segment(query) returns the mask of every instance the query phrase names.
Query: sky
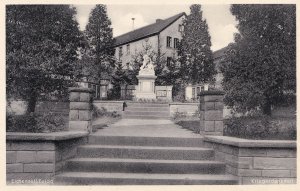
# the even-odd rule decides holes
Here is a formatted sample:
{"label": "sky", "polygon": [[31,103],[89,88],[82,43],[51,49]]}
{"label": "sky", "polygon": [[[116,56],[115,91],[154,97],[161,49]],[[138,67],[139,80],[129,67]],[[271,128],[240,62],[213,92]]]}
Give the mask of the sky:
{"label": "sky", "polygon": [[[114,4],[112,5],[107,5],[107,10],[109,18],[111,19],[113,31],[113,36],[115,37],[124,33],[128,32],[132,30],[132,22],[131,18],[135,17],[134,28],[136,29],[155,22],[157,18],[164,19],[170,17],[179,13],[184,12],[188,15],[190,12],[189,5],[164,4],[152,5],[140,5],[136,4],[130,5],[120,5]],[[211,36],[212,48],[213,52],[227,46],[231,42],[233,42],[233,34],[237,31],[235,18],[231,15],[230,10],[230,5],[225,4],[221,5],[209,4],[211,5],[202,5],[203,16],[206,20],[209,28],[209,32]],[[96,5],[74,5],[77,9],[77,19],[79,23],[81,31],[84,30],[86,25],[88,21],[90,11]]]}

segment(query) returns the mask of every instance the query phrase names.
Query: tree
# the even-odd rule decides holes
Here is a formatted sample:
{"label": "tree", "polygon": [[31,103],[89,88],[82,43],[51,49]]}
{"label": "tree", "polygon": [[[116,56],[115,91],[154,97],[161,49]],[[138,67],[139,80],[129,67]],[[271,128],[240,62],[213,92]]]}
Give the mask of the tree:
{"label": "tree", "polygon": [[106,5],[99,4],[90,12],[89,20],[85,31],[85,35],[89,44],[90,51],[90,56],[93,61],[93,63],[90,68],[89,72],[91,77],[99,80],[103,77],[109,76],[112,72],[114,67],[114,56],[113,37],[111,25],[111,22],[107,15],[107,10]]}
{"label": "tree", "polygon": [[80,47],[81,34],[78,28],[78,24],[75,19],[76,9],[68,5],[8,5],[6,8],[6,70],[7,98],[22,98],[28,102],[27,113],[34,112],[37,100],[44,96],[63,96],[72,81],[67,79],[73,79],[74,69],[74,62],[77,58],[77,48]]}
{"label": "tree", "polygon": [[239,33],[235,37],[235,43],[230,45],[226,55],[226,64],[222,69],[224,77],[223,82],[223,87],[226,92],[225,103],[236,110],[244,112],[259,108],[265,115],[271,115],[271,106],[277,104],[285,97],[288,92],[295,92],[296,86],[296,18],[295,10],[297,8],[293,5],[231,5],[231,12],[239,22],[237,26]]}
{"label": "tree", "polygon": [[188,83],[196,84],[199,83],[205,83],[213,79],[215,72],[212,56],[211,45],[211,41],[206,20],[202,16],[201,5],[194,4],[190,6],[191,13],[184,19],[183,24],[184,30],[182,34],[182,38],[181,45],[179,53],[182,72],[182,79]]}
{"label": "tree", "polygon": [[118,62],[116,65],[115,69],[112,76],[112,81],[113,89],[112,87],[110,98],[113,99],[120,99],[121,95],[121,86],[127,84],[129,84],[129,79],[127,75],[126,74],[126,70],[124,70],[121,62]]}

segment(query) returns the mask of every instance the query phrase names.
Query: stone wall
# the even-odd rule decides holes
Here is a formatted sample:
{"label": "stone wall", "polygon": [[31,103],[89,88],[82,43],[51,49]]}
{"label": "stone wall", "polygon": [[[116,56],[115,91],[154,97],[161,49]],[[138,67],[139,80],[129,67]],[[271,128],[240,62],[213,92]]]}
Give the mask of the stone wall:
{"label": "stone wall", "polygon": [[[189,116],[191,116],[197,114],[198,112],[199,103],[178,103],[174,102],[169,104],[170,110],[170,116],[172,117],[177,112],[185,113]],[[120,114],[124,113],[123,112],[123,107],[124,101],[106,101],[94,100],[93,105],[100,109],[100,108],[104,107],[107,111],[111,112],[115,111]]]}
{"label": "stone wall", "polygon": [[123,107],[124,101],[102,101],[96,100],[93,102],[93,106],[95,106],[99,109],[104,108],[109,112],[111,112],[115,111],[119,114],[121,115],[123,111]]}
{"label": "stone wall", "polygon": [[215,160],[225,162],[226,164],[226,172],[233,175],[238,176],[240,184],[296,184],[296,141],[268,140],[251,140],[222,136],[205,136],[204,140],[206,146],[214,148],[215,154]]}
{"label": "stone wall", "polygon": [[156,99],[157,98],[159,100],[172,101],[172,90],[173,86],[155,86]]}
{"label": "stone wall", "polygon": [[[20,184],[20,181],[33,181],[34,179],[44,181],[39,183],[35,182],[35,184],[41,184],[45,183],[52,184],[54,175],[57,174],[63,170],[63,166],[66,160],[72,158],[76,155],[78,145],[85,144],[87,141],[88,132],[71,132],[41,133],[15,133],[7,132],[6,137],[6,176],[7,184]],[[24,183],[30,184],[30,182],[22,182]]]}
{"label": "stone wall", "polygon": [[173,117],[176,112],[182,113],[186,113],[187,117],[188,116],[198,115],[199,107],[199,103],[179,103],[173,102],[175,103],[171,103],[169,104],[170,110],[170,116]]}

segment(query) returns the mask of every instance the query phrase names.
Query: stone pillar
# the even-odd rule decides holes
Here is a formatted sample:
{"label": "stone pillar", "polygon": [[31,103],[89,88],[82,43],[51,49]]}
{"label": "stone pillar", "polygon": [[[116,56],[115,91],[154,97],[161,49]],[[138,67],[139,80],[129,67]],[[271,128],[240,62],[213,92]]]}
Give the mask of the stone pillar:
{"label": "stone pillar", "polygon": [[69,96],[70,105],[69,118],[69,130],[72,131],[87,131],[91,132],[92,127],[91,123],[92,117],[92,108],[93,94],[94,90],[90,88],[83,88],[71,87],[73,88],[69,88],[70,95]]}
{"label": "stone pillar", "polygon": [[200,93],[200,134],[203,135],[223,135],[223,97],[224,93],[221,91],[204,91]]}

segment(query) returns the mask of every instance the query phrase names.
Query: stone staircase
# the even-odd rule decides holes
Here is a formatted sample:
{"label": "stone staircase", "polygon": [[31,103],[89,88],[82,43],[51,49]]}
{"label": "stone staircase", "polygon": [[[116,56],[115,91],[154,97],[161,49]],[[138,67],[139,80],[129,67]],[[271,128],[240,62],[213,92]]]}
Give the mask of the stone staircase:
{"label": "stone staircase", "polygon": [[78,147],[76,158],[68,160],[65,165],[63,173],[55,176],[55,184],[70,185],[196,185],[237,184],[237,179],[231,175],[225,174],[225,164],[214,160],[214,150],[203,147],[203,138],[195,137],[171,137],[129,136],[113,136],[97,134],[89,135],[89,143]]}
{"label": "stone staircase", "polygon": [[128,118],[128,119],[132,118],[145,119],[168,119],[170,118],[169,109],[169,104],[165,103],[149,103],[131,102],[127,102],[126,104],[127,106],[123,114],[123,118]]}

